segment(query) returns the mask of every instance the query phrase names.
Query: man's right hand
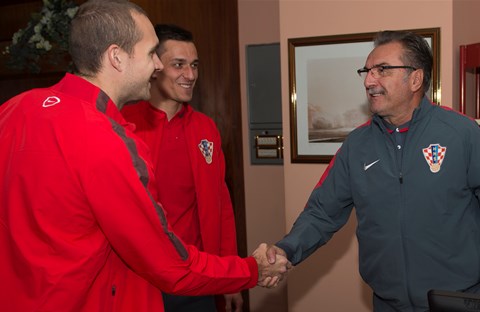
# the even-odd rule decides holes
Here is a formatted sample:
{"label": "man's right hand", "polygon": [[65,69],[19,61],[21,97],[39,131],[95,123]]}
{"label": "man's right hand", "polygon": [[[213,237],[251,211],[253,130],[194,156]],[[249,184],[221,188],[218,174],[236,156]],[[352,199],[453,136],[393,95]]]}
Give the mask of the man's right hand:
{"label": "man's right hand", "polygon": [[268,261],[270,264],[274,264],[276,261],[277,254],[278,255],[280,255],[286,258],[287,257],[286,252],[282,249],[274,245],[270,245],[267,249],[267,257]]}
{"label": "man's right hand", "polygon": [[284,278],[285,274],[292,268],[292,264],[288,260],[286,257],[286,253],[281,249],[273,245],[269,247],[264,242],[253,252],[252,256],[257,260],[259,274],[258,285],[263,287],[272,288],[276,287],[280,281]]}

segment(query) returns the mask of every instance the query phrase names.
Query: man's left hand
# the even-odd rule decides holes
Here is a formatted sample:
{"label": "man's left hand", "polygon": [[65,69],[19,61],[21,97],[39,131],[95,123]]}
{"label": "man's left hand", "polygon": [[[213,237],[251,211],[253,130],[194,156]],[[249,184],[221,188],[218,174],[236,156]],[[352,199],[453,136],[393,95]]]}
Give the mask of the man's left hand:
{"label": "man's left hand", "polygon": [[226,294],[224,295],[225,303],[225,311],[228,312],[242,312],[243,302],[243,298],[241,293],[240,292],[238,293],[230,294]]}

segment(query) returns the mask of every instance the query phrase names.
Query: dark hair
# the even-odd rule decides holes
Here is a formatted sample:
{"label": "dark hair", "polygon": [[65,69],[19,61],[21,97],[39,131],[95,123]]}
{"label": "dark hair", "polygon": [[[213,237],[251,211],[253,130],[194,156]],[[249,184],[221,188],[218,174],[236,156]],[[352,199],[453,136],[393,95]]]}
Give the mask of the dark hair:
{"label": "dark hair", "polygon": [[172,40],[188,42],[193,42],[193,36],[191,32],[176,25],[172,24],[158,24],[154,26],[159,42],[158,54],[162,54],[163,50],[163,44],[168,40]]}
{"label": "dark hair", "polygon": [[137,26],[132,15],[133,12],[147,16],[146,12],[139,6],[126,0],[89,0],[81,5],[76,15],[71,23],[69,49],[76,72],[86,75],[94,75],[98,73],[100,69],[102,56],[110,45],[116,44],[129,54],[133,53],[133,49],[136,43],[140,41],[143,35]]}
{"label": "dark hair", "polygon": [[422,84],[424,93],[425,91],[426,93],[430,86],[432,74],[433,58],[431,50],[426,40],[421,36],[409,31],[380,31],[377,35],[374,41],[374,46],[376,47],[390,43],[395,42],[401,43],[405,51],[401,58],[405,65],[411,66],[417,69],[422,69],[424,73],[423,83]]}

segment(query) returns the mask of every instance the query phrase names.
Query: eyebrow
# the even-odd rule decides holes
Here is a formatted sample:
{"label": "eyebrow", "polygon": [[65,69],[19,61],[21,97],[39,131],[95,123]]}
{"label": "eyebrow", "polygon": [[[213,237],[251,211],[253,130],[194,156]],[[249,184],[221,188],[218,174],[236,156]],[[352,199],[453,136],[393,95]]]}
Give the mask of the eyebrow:
{"label": "eyebrow", "polygon": [[389,65],[389,63],[383,62],[382,63],[376,64],[373,65],[372,68],[374,67],[387,66]]}
{"label": "eyebrow", "polygon": [[[178,62],[187,63],[187,60],[184,58],[175,58],[171,60],[173,61],[171,62]],[[198,63],[199,61],[199,59],[194,59],[196,60],[192,60],[194,61],[190,63]]]}

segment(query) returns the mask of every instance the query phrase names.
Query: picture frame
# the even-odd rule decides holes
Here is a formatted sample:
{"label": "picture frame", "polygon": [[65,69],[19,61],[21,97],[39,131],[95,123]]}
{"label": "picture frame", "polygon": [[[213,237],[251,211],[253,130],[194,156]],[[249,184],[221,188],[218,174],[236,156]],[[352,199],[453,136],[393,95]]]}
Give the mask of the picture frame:
{"label": "picture frame", "polygon": [[[329,163],[350,131],[367,121],[370,117],[367,99],[362,79],[357,75],[356,70],[363,67],[367,58],[373,47],[373,41],[378,32],[298,38],[288,38],[289,85],[290,107],[291,163]],[[433,57],[432,82],[427,94],[434,103],[439,104],[441,98],[440,91],[440,28],[407,29],[424,37],[431,46]]]}

